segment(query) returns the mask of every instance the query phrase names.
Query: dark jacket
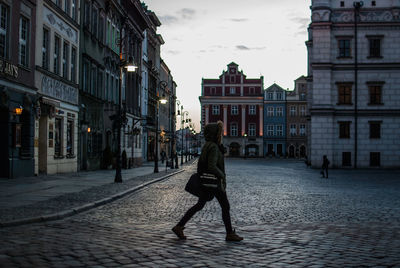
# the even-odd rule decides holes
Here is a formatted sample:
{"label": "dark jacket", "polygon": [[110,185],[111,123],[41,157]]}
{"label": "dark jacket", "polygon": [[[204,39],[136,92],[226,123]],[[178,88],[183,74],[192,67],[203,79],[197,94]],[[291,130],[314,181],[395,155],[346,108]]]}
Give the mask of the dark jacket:
{"label": "dark jacket", "polygon": [[206,142],[203,147],[201,153],[198,164],[198,168],[197,172],[200,174],[205,173],[209,173],[214,174],[217,178],[221,180],[221,184],[222,190],[226,190],[226,178],[224,162],[223,147],[219,142],[219,138],[222,132],[223,128],[222,122],[217,123],[211,123],[206,125],[204,129],[204,134]]}

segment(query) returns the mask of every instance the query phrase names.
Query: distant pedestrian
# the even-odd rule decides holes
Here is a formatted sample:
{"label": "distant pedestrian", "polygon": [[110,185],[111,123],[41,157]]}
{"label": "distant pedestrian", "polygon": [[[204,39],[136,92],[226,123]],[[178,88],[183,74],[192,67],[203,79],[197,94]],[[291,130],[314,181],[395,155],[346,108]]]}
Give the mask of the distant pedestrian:
{"label": "distant pedestrian", "polygon": [[204,145],[198,162],[197,173],[201,175],[206,173],[214,175],[217,179],[217,184],[215,188],[202,186],[202,191],[196,204],[188,210],[176,226],[171,229],[180,239],[187,239],[183,232],[185,224],[193,217],[195,213],[201,210],[205,206],[206,202],[212,200],[215,195],[222,209],[222,216],[226,231],[226,241],[240,241],[244,239],[237,235],[232,227],[230,215],[230,207],[226,192],[226,177],[224,163],[224,147],[222,146],[223,128],[223,123],[220,120],[216,123],[211,123],[206,125],[204,129],[204,134],[206,142]]}
{"label": "distant pedestrian", "polygon": [[322,175],[324,179],[325,177],[328,178],[328,168],[330,163],[326,155],[323,156],[323,160],[321,174]]}
{"label": "distant pedestrian", "polygon": [[161,153],[161,160],[163,164],[166,157],[166,154],[164,150],[162,150]]}

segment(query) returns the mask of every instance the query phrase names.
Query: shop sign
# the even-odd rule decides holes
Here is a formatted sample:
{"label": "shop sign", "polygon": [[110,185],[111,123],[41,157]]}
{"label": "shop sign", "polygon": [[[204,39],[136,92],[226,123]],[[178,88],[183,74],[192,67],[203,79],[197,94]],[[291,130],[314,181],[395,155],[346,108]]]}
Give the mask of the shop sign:
{"label": "shop sign", "polygon": [[41,92],[46,95],[63,101],[75,104],[78,104],[78,92],[77,88],[73,87],[61,82],[61,81],[53,79],[47,76],[43,76],[42,79]]}
{"label": "shop sign", "polygon": [[11,76],[15,78],[18,78],[18,68],[16,65],[12,64],[9,62],[2,59],[0,59],[0,72],[1,74],[5,74]]}

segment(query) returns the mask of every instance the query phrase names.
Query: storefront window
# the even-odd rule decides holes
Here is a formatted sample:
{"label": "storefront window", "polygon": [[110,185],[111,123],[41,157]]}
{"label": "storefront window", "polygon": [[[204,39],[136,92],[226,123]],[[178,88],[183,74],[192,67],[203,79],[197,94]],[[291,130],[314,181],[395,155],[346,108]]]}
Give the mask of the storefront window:
{"label": "storefront window", "polygon": [[61,157],[62,155],[62,118],[55,118],[55,122],[54,137],[54,156],[57,157]]}

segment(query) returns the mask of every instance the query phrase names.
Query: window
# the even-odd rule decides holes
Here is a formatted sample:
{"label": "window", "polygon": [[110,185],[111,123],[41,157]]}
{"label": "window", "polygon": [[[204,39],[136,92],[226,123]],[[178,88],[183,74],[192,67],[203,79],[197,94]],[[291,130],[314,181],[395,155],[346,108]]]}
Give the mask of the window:
{"label": "window", "polygon": [[28,54],[29,48],[29,20],[26,18],[21,16],[20,20],[19,31],[19,64],[20,64],[24,66],[28,66],[29,52]]}
{"label": "window", "polygon": [[283,116],[283,107],[276,107],[276,116],[281,117]]}
{"label": "window", "polygon": [[71,52],[71,66],[70,64],[71,80],[72,82],[76,83],[76,71],[77,57],[76,48],[72,47]]}
{"label": "window", "polygon": [[106,72],[105,79],[105,100],[108,101],[109,101],[109,74],[110,73]]}
{"label": "window", "polygon": [[236,88],[234,87],[230,87],[230,94],[235,94],[236,92]]}
{"label": "window", "polygon": [[344,122],[339,122],[339,138],[350,138],[350,123],[352,122],[346,121]]}
{"label": "window", "polygon": [[216,88],[215,87],[211,87],[210,90],[210,94],[212,95],[216,95]]}
{"label": "window", "polygon": [[381,39],[379,38],[370,38],[369,41],[369,57],[381,58]]}
{"label": "window", "polygon": [[3,4],[1,2],[0,5],[0,57],[6,58],[8,57],[9,49],[9,43],[8,45],[9,39],[9,8]]}
{"label": "window", "polygon": [[339,52],[339,58],[347,58],[351,57],[350,39],[340,39],[338,40]]}
{"label": "window", "polygon": [[53,69],[55,74],[59,75],[60,73],[60,38],[57,36],[55,36],[54,43],[54,57],[53,55],[54,64]]}
{"label": "window", "polygon": [[235,76],[230,76],[230,83],[235,83]]}
{"label": "window", "polygon": [[376,6],[376,1],[371,1],[371,5],[374,6]]}
{"label": "window", "polygon": [[304,124],[300,124],[300,136],[305,136],[306,134],[306,125]]}
{"label": "window", "polygon": [[297,112],[297,107],[295,106],[290,106],[290,116],[296,116]]}
{"label": "window", "polygon": [[90,23],[90,1],[86,0],[85,2],[84,13],[84,26],[88,28],[86,29],[89,29]]}
{"label": "window", "polygon": [[290,135],[292,136],[296,136],[297,134],[297,129],[296,124],[290,124]]}
{"label": "window", "polygon": [[70,0],[64,0],[64,8],[65,14],[66,12],[69,16],[70,14]]}
{"label": "window", "polygon": [[219,105],[213,105],[212,108],[212,114],[215,115],[219,115],[220,113],[220,109]]}
{"label": "window", "polygon": [[67,147],[66,152],[68,156],[73,156],[74,154],[74,121],[72,120],[68,120],[67,123]]}
{"label": "window", "polygon": [[338,104],[352,104],[352,84],[338,84]]}
{"label": "window", "polygon": [[381,137],[381,122],[377,121],[370,121],[369,124],[369,135],[370,139],[380,139]]}
{"label": "window", "polygon": [[90,86],[89,82],[90,76],[89,63],[85,60],[84,59],[83,66],[83,88],[84,92],[89,92],[90,88]]}
{"label": "window", "polygon": [[306,106],[300,106],[300,114],[301,116],[305,116],[306,114]]}
{"label": "window", "polygon": [[342,166],[351,166],[351,152],[342,152]]}
{"label": "window", "polygon": [[116,44],[118,44],[118,40],[120,37],[120,30],[117,29],[116,32],[116,36],[115,34],[113,41],[114,49],[119,55],[119,46]]}
{"label": "window", "polygon": [[344,7],[345,5],[344,6],[344,1],[340,1],[340,7]]}
{"label": "window", "polygon": [[380,152],[370,152],[370,166],[372,167],[376,166],[380,166]]}
{"label": "window", "polygon": [[42,67],[47,70],[49,70],[49,31],[45,28],[43,28],[43,35],[42,52]]}
{"label": "window", "polygon": [[102,93],[103,85],[103,76],[104,74],[102,70],[100,70],[98,71],[97,80],[98,80],[97,83],[97,94],[98,98],[102,99],[103,97],[103,91]]}
{"label": "window", "polygon": [[281,125],[277,125],[276,128],[276,132],[277,136],[283,136],[283,126]]}
{"label": "window", "polygon": [[108,18],[107,22],[106,31],[106,43],[109,47],[110,46],[111,38],[111,22]]}
{"label": "window", "polygon": [[97,86],[97,68],[96,66],[92,66],[91,73],[91,88],[90,93],[95,96],[96,96]]}
{"label": "window", "polygon": [[255,93],[255,88],[254,87],[250,87],[249,89],[249,93],[250,95],[254,95]]}
{"label": "window", "polygon": [[300,93],[300,100],[306,100],[306,94],[304,93]]}
{"label": "window", "polygon": [[267,125],[267,135],[270,136],[274,136],[274,126],[272,125]]}
{"label": "window", "polygon": [[55,118],[55,122],[54,139],[54,156],[57,157],[61,157],[62,155],[62,118],[57,118],[59,117]]}
{"label": "window", "polygon": [[267,116],[270,117],[274,116],[274,107],[270,107],[272,106],[268,107],[267,108]]}
{"label": "window", "polygon": [[273,93],[271,92],[269,93],[268,94],[268,98],[269,100],[273,100]]}
{"label": "window", "polygon": [[63,57],[62,61],[63,69],[63,77],[67,79],[68,79],[69,63],[69,44],[66,42],[64,42],[63,47]]}
{"label": "window", "polygon": [[97,37],[97,33],[98,19],[98,12],[97,8],[93,7],[92,10],[92,17],[91,19],[92,23],[91,27],[92,25],[91,31],[94,36]]}
{"label": "window", "polygon": [[104,16],[100,16],[99,20],[98,35],[99,35],[98,38],[101,42],[102,43],[104,43],[104,23],[105,21]]}
{"label": "window", "polygon": [[249,136],[256,136],[256,124],[252,123],[253,124],[249,124]]}
{"label": "window", "polygon": [[369,104],[382,104],[382,86],[380,85],[370,85],[369,88]]}
{"label": "window", "polygon": [[256,106],[254,105],[249,105],[249,115],[256,115]]}
{"label": "window", "polygon": [[279,92],[277,94],[277,100],[282,100],[282,94],[283,93]]}
{"label": "window", "polygon": [[71,7],[71,16],[73,20],[76,20],[76,0],[72,0]]}
{"label": "window", "polygon": [[238,106],[236,105],[232,105],[231,108],[231,114],[234,115],[238,115]]}
{"label": "window", "polygon": [[55,4],[60,7],[61,7],[61,0],[55,0]]}
{"label": "window", "polygon": [[237,136],[238,134],[238,130],[237,123],[231,123],[230,135],[233,136]]}

